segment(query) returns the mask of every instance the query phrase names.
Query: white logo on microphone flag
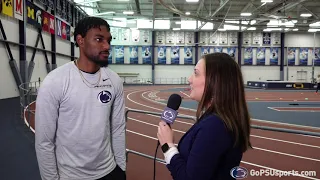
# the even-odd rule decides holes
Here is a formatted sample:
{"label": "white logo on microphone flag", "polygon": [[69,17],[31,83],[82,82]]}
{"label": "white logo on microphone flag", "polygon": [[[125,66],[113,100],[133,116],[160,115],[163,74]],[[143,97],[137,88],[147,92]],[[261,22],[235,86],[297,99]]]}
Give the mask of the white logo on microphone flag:
{"label": "white logo on microphone flag", "polygon": [[178,112],[170,108],[166,107],[165,108],[161,116],[161,119],[166,121],[167,123],[172,124],[176,118],[176,117],[178,113]]}

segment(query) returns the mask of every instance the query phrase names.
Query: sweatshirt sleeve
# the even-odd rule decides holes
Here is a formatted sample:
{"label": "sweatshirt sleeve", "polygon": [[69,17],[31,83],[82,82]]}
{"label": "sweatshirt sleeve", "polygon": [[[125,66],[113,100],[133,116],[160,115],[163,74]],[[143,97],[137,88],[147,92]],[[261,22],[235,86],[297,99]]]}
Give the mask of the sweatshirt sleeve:
{"label": "sweatshirt sleeve", "polygon": [[124,97],[123,86],[120,82],[116,91],[117,92],[112,109],[111,116],[111,132],[112,140],[111,138],[112,143],[112,147],[116,162],[119,166],[124,172],[126,169],[126,138],[125,134],[126,130],[125,111],[125,102]]}
{"label": "sweatshirt sleeve", "polygon": [[197,132],[189,155],[187,162],[183,159],[179,153],[173,156],[170,162],[167,166],[171,173],[173,179],[178,180],[196,180],[194,179],[208,180],[212,178],[213,172],[217,167],[218,162],[220,157],[225,151],[229,145],[229,139],[226,137],[228,136],[224,127],[220,121],[216,119],[215,120],[211,119],[208,121],[214,121],[214,123],[209,123],[200,127]]}
{"label": "sweatshirt sleeve", "polygon": [[57,168],[55,152],[55,138],[57,125],[59,104],[60,100],[60,96],[59,94],[61,86],[54,82],[48,78],[44,80],[40,87],[37,97],[36,101],[35,122],[35,147],[40,173],[43,180],[59,180],[59,175],[57,171]]}

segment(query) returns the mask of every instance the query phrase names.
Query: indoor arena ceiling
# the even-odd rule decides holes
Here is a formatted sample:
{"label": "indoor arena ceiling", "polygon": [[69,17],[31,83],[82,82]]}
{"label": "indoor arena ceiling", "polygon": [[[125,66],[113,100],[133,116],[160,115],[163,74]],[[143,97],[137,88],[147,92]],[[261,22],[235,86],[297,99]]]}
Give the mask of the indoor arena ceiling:
{"label": "indoor arena ceiling", "polygon": [[[102,17],[110,21],[122,21],[113,18],[126,18],[126,22],[124,26],[131,28],[137,28],[137,20],[146,19],[144,20],[170,20],[170,29],[184,29],[180,22],[186,20],[192,20],[198,23],[198,29],[196,25],[194,30],[208,30],[202,27],[224,30],[238,30],[236,24],[240,19],[242,24],[241,31],[248,30],[266,31],[270,30],[293,31],[320,31],[320,0],[90,0],[95,2],[92,8],[99,11],[91,15]],[[81,3],[81,8],[89,8],[90,5]],[[156,21],[159,25],[161,21]]]}

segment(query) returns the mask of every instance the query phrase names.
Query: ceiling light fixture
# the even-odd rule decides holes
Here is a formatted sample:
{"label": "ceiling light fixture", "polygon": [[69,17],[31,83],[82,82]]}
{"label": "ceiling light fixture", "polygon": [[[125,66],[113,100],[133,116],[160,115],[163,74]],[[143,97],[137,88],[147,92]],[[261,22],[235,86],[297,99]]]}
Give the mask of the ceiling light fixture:
{"label": "ceiling light fixture", "polygon": [[110,12],[104,12],[90,15],[93,16],[100,16],[109,14],[113,14],[116,12],[112,11],[108,11]]}
{"label": "ceiling light fixture", "polygon": [[123,11],[123,14],[130,15],[134,14],[134,12],[132,11]]}
{"label": "ceiling light fixture", "polygon": [[274,1],[272,0],[261,0],[262,3],[272,3]]}
{"label": "ceiling light fixture", "polygon": [[186,2],[191,2],[196,3],[194,2],[199,2],[199,0],[186,0]]}
{"label": "ceiling light fixture", "polygon": [[90,0],[88,1],[76,2],[76,4],[82,4],[89,3],[98,2],[102,0]]}
{"label": "ceiling light fixture", "polygon": [[187,12],[184,14],[189,15],[190,15],[190,12]]}
{"label": "ceiling light fixture", "polygon": [[241,16],[251,16],[253,14],[251,13],[241,13]]}
{"label": "ceiling light fixture", "polygon": [[311,14],[307,13],[303,13],[299,16],[304,17],[311,17],[313,15]]}

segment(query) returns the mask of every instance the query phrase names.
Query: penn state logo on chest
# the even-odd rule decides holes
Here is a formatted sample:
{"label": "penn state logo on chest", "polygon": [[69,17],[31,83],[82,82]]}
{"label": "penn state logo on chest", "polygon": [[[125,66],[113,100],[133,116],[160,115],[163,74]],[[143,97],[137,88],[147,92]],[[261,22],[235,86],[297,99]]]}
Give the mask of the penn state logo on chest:
{"label": "penn state logo on chest", "polygon": [[104,90],[100,92],[99,93],[97,97],[98,101],[104,104],[107,103],[109,103],[112,99],[112,94],[108,91]]}

